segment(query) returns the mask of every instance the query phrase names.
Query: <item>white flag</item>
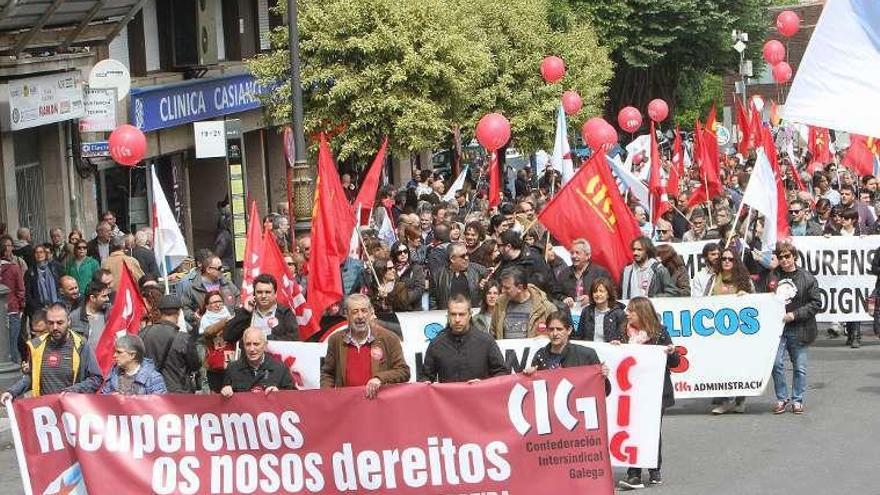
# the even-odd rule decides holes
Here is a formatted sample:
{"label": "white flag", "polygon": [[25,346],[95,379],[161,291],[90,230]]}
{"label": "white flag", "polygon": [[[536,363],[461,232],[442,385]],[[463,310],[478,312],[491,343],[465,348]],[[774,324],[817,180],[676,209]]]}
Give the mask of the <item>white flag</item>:
{"label": "white flag", "polygon": [[166,199],[161,185],[151,165],[150,170],[152,189],[152,213],[153,247],[157,263],[162,273],[166,274],[172,270],[189,255],[187,247],[179,226]]}
{"label": "white flag", "polygon": [[772,169],[771,165],[763,148],[758,148],[755,165],[742,199],[743,204],[749,205],[764,216],[764,228],[762,236],[762,249],[766,251],[775,249],[777,241],[777,215],[779,204],[776,176]]}
{"label": "white flag", "polygon": [[642,206],[648,208],[650,203],[648,187],[637,177],[630,171],[632,157],[633,155],[629,154],[625,163],[621,163],[620,158],[620,154],[607,160],[613,172],[617,177],[626,187],[632,195],[636,197]]}
{"label": "white flag", "polygon": [[810,40],[793,82],[784,110],[784,119],[831,129],[842,130],[863,135],[880,137],[880,121],[877,117],[877,103],[880,99],[880,13],[880,2],[876,0],[828,0]]}
{"label": "white flag", "polygon": [[558,108],[555,139],[553,153],[550,159],[551,166],[559,172],[562,178],[563,185],[574,176],[574,171],[570,147],[568,142],[567,129],[567,123],[563,107],[560,105]]}
{"label": "white flag", "polygon": [[382,212],[384,213],[382,223],[378,235],[379,239],[387,244],[389,247],[396,243],[398,239],[394,229],[387,209],[383,207]]}
{"label": "white flag", "polygon": [[454,198],[456,193],[463,188],[467,174],[470,166],[465,166],[444,196],[443,196],[442,200],[446,202],[452,201]]}

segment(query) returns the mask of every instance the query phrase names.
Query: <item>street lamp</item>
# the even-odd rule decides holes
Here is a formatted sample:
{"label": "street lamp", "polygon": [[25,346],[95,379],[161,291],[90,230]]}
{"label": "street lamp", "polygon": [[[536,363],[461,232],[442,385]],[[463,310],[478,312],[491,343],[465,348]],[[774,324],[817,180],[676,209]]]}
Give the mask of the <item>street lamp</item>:
{"label": "street lamp", "polygon": [[296,229],[302,231],[310,229],[311,206],[314,195],[309,167],[307,163],[305,142],[301,76],[300,71],[299,37],[297,19],[297,0],[287,0],[290,67],[291,101],[291,114],[294,145],[293,184],[295,195],[295,205],[289,206],[296,216],[297,220]]}
{"label": "street lamp", "polygon": [[752,60],[745,60],[745,52],[749,38],[748,33],[735,30],[733,30],[731,34],[731,38],[733,42],[733,48],[739,53],[740,57],[739,73],[741,77],[741,91],[744,105],[747,105],[747,78],[752,77],[753,73]]}

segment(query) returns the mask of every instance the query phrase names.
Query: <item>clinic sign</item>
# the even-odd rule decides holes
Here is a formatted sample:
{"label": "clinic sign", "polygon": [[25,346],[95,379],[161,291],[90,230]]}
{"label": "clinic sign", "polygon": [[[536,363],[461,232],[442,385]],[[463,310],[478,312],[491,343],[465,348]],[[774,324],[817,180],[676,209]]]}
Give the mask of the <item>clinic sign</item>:
{"label": "clinic sign", "polygon": [[61,73],[38,77],[12,80],[7,84],[8,114],[4,114],[4,120],[8,119],[8,128],[14,131],[80,118],[84,115],[84,100],[82,80],[79,71],[69,71]]}
{"label": "clinic sign", "polygon": [[260,108],[262,104],[258,96],[272,90],[275,86],[265,86],[259,83],[249,74],[237,74],[222,77],[194,80],[168,85],[135,88],[130,91],[131,103],[129,107],[130,121],[141,130],[146,132],[195,122]]}

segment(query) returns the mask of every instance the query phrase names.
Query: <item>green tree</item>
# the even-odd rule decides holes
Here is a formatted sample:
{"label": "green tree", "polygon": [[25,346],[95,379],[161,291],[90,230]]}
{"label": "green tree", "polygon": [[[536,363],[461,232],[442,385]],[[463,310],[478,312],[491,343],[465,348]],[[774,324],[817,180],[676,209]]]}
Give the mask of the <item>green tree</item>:
{"label": "green tree", "polygon": [[[461,127],[464,140],[471,138],[476,120],[487,111],[502,111],[512,122],[515,145],[529,151],[552,141],[554,110],[564,89],[577,89],[583,97],[587,113],[600,109],[612,70],[608,56],[589,25],[575,23],[553,30],[550,22],[566,24],[571,18],[568,11],[554,13],[550,0],[513,0],[501,3],[496,0],[414,0],[403,2],[388,0],[307,0],[300,2],[299,20],[306,130],[311,133],[344,125],[345,130],[334,142],[341,158],[370,156],[383,135],[388,135],[395,150],[414,150],[438,147],[447,141],[454,129]],[[288,81],[289,66],[286,29],[279,29],[272,34],[273,50],[250,61],[250,69],[260,81]],[[557,53],[568,62],[570,72],[562,84],[544,85],[538,69],[543,56]],[[289,83],[285,82],[265,100],[271,118],[278,122],[290,121]],[[284,15],[284,3],[277,8]]]}
{"label": "green tree", "polygon": [[[749,32],[754,40],[762,40],[768,21],[765,13],[769,0],[623,0],[571,0],[571,4],[576,13],[593,21],[602,39],[612,50],[612,59],[617,64],[606,109],[612,114],[625,105],[632,104],[643,109],[652,98],[664,98],[674,109],[683,92],[691,91],[693,87],[681,87],[680,81],[691,81],[705,73],[719,74],[737,69],[740,56],[733,50],[730,34],[733,29]],[[756,61],[760,51],[760,42],[751,42],[746,54]]]}

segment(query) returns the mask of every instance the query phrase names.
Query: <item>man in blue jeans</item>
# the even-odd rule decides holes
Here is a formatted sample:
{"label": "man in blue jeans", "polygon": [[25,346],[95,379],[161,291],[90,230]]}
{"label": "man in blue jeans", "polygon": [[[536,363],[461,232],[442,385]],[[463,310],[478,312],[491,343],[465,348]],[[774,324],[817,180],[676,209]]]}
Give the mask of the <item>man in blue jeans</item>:
{"label": "man in blue jeans", "polygon": [[[815,341],[817,334],[816,314],[820,311],[822,304],[817,281],[813,275],[797,266],[798,252],[794,246],[786,242],[779,242],[776,248],[776,254],[780,265],[769,274],[766,288],[784,298],[786,312],[783,318],[785,324],[772,374],[777,401],[771,411],[775,414],[784,413],[790,406],[792,413],[801,414],[805,411],[803,404],[806,387],[807,355],[807,347]],[[785,355],[787,351],[793,366],[793,382],[790,396],[785,375]]]}

